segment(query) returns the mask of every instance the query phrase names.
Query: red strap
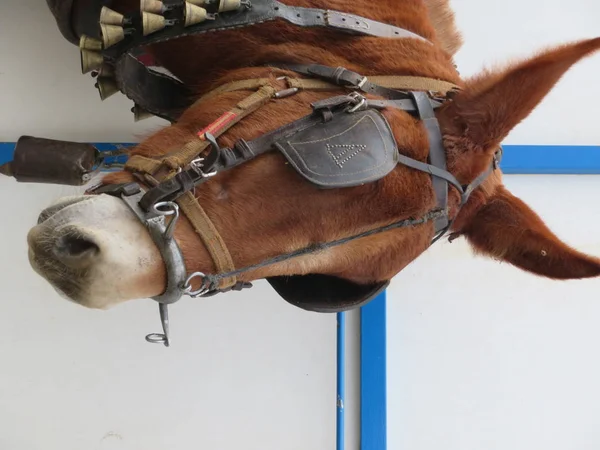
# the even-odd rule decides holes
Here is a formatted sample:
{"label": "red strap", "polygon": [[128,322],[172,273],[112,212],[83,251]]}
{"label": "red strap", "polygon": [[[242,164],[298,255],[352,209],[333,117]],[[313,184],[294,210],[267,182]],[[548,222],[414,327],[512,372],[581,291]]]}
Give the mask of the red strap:
{"label": "red strap", "polygon": [[196,134],[202,139],[205,140],[205,133],[210,133],[215,136],[218,136],[223,130],[229,124],[236,119],[237,116],[238,115],[230,111],[220,116],[218,119],[200,131]]}

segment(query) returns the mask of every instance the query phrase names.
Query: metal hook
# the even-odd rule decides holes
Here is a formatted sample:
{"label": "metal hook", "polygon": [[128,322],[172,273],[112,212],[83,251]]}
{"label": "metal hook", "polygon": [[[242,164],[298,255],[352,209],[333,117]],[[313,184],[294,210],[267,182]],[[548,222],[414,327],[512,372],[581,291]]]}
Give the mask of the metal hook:
{"label": "metal hook", "polygon": [[[163,236],[168,240],[173,239],[174,229],[176,224],[178,220],[180,215],[179,210],[179,205],[174,202],[170,201],[163,202],[158,202],[150,207],[151,211],[157,215],[166,216],[174,215],[167,227],[165,231]],[[158,209],[162,207],[167,207],[170,209]]]}
{"label": "metal hook", "polygon": [[150,343],[159,344],[163,343],[165,347],[170,347],[170,333],[169,326],[168,305],[160,303],[159,306],[159,310],[163,331],[163,333],[153,333],[146,336],[146,341]]}

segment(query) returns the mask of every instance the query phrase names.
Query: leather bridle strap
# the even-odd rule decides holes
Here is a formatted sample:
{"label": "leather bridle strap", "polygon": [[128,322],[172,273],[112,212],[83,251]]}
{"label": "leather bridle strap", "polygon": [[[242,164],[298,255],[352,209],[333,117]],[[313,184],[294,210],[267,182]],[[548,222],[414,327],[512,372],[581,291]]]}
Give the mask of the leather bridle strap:
{"label": "leather bridle strap", "polygon": [[[437,93],[441,96],[446,96],[449,92],[458,90],[459,86],[449,82],[425,77],[411,76],[395,76],[378,75],[367,77],[371,83],[385,88],[404,91],[424,91]],[[192,106],[196,106],[203,102],[220,94],[244,90],[255,90],[270,83],[271,78],[257,78],[229,82],[201,96]],[[340,89],[340,85],[329,82],[325,80],[310,78],[299,78],[284,76],[280,78],[285,80],[292,93],[305,90],[319,92],[336,91]]]}
{"label": "leather bridle strap", "polygon": [[[406,91],[398,89],[415,90],[424,90],[434,92],[442,98],[449,92],[459,87],[449,82],[421,77],[380,77],[376,80],[342,67],[335,68],[318,64],[300,64],[271,63],[267,65],[291,71],[307,76],[319,78],[333,85],[360,90],[365,93],[380,96],[392,100],[408,97]],[[306,85],[308,80],[302,80]],[[381,81],[387,85],[385,87]]]}
{"label": "leather bridle strap", "polygon": [[[211,145],[211,139],[219,136],[241,120],[269,101],[277,91],[272,86],[266,85],[243,100],[237,103],[233,109],[224,114],[209,126],[198,132],[198,138],[191,141],[178,151],[165,157],[161,161],[137,155],[132,156],[126,165],[126,169],[153,175],[165,166],[169,169],[163,176],[153,177],[159,181],[167,181],[177,173],[178,169],[190,163]],[[175,201],[182,210],[203,242],[212,259],[218,273],[232,272],[235,268],[233,260],[225,242],[216,228],[204,210],[191,192],[187,192]],[[237,286],[236,276],[222,278],[220,287],[221,291]],[[197,163],[201,168],[206,161],[199,159]],[[212,137],[209,139],[205,138],[207,133]],[[210,162],[207,166],[213,166]],[[151,167],[152,171],[146,170]]]}

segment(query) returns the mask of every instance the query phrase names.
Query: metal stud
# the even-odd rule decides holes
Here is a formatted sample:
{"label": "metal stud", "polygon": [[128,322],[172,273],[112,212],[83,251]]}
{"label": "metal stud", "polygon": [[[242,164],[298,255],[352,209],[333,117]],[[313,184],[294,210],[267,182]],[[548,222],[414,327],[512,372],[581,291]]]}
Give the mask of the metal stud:
{"label": "metal stud", "polygon": [[242,3],[241,0],[220,0],[218,12],[222,12],[233,11],[238,10],[241,6]]}
{"label": "metal stud", "polygon": [[100,18],[99,20],[100,24],[111,25],[117,25],[121,26],[125,25],[127,21],[123,15],[105,6],[101,10]]}
{"label": "metal stud", "polygon": [[91,71],[96,69],[100,69],[104,62],[104,59],[101,53],[93,51],[82,49],[81,52],[81,68],[83,75]]}
{"label": "metal stud", "polygon": [[206,9],[195,5],[189,2],[186,2],[185,25],[185,27],[195,25],[204,21],[207,19],[207,13]]}
{"label": "metal stud", "polygon": [[104,45],[105,48],[108,48],[124,40],[125,38],[125,30],[120,26],[114,25],[100,24],[101,32]]}
{"label": "metal stud", "polygon": [[166,26],[170,26],[175,25],[176,21],[172,19],[167,20],[162,16],[154,13],[142,12],[143,24],[143,32],[144,36],[146,36],[157,32],[165,28]]}
{"label": "metal stud", "polygon": [[151,13],[160,14],[165,11],[165,7],[162,1],[158,0],[140,0],[140,12],[147,12]]}
{"label": "metal stud", "polygon": [[131,111],[134,115],[134,122],[138,122],[145,119],[153,117],[154,115],[141,107],[139,105],[135,104]]}
{"label": "metal stud", "polygon": [[120,91],[116,83],[116,81],[112,78],[98,78],[95,86],[98,90],[100,95],[101,100],[105,100]]}
{"label": "metal stud", "polygon": [[101,51],[103,48],[103,42],[97,39],[93,38],[90,37],[86,35],[81,35],[79,45],[80,49],[83,49],[95,51]]}

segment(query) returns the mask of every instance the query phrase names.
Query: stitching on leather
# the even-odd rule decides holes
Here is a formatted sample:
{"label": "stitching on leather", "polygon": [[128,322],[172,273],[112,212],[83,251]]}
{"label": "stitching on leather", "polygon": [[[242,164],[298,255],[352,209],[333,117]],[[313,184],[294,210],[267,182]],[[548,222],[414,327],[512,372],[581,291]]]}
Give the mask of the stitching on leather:
{"label": "stitching on leather", "polygon": [[[326,144],[328,153],[339,167],[342,168],[345,163],[361,152],[366,149],[366,145],[362,144]],[[347,148],[337,156],[330,150],[333,148]],[[360,148],[359,149],[344,159],[340,161],[339,159],[348,153],[351,149],[356,147]]]}
{"label": "stitching on leather", "polygon": [[[352,175],[356,175],[367,172],[372,172],[373,177],[374,176],[384,173],[385,171],[382,167],[387,163],[387,157],[380,165],[364,170],[355,172],[340,174],[332,174],[328,175],[315,172],[307,166],[304,160],[299,153],[293,146],[320,142],[340,136],[356,126],[364,120],[369,119],[375,126],[384,144],[384,151],[386,155],[390,152],[389,151],[387,143],[383,133],[378,124],[371,116],[365,115],[349,128],[343,132],[325,139],[303,142],[293,142],[287,141],[288,146],[294,153],[297,158],[292,158],[292,165],[304,176],[317,184],[334,186],[338,184],[337,182],[317,181],[318,178],[312,179],[308,176],[308,172],[313,174],[317,177],[336,177]],[[299,167],[298,163],[301,163],[305,170],[304,171]],[[390,129],[388,133],[392,133]]]}

